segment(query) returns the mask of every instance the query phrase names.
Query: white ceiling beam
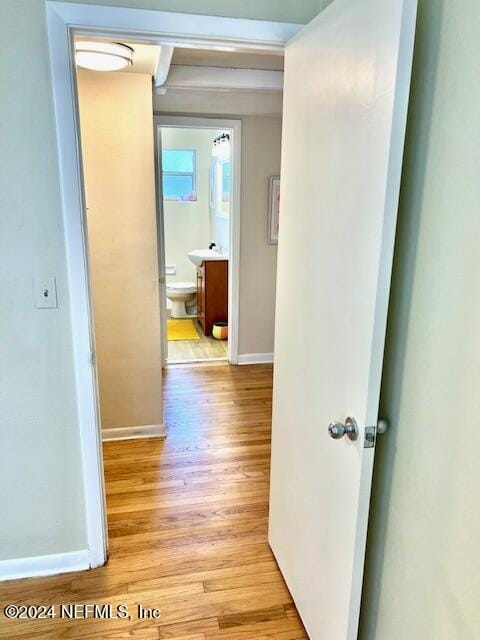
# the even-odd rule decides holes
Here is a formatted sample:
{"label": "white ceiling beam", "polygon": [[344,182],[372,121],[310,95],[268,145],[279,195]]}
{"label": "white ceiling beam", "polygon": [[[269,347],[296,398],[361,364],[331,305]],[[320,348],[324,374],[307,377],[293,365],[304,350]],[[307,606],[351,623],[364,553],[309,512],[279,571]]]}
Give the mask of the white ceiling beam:
{"label": "white ceiling beam", "polygon": [[216,91],[242,90],[259,91],[283,91],[283,72],[274,70],[264,70],[198,66],[178,65],[171,65],[165,88],[172,89],[194,89]]}
{"label": "white ceiling beam", "polygon": [[174,50],[173,46],[162,45],[160,48],[160,52],[154,81],[155,90],[160,93],[166,82],[169,72],[172,58]]}

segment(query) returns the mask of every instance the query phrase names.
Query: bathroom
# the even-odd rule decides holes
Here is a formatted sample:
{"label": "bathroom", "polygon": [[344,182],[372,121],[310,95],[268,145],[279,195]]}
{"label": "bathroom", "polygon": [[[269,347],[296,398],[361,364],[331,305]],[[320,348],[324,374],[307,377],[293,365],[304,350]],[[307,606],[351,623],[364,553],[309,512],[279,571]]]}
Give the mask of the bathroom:
{"label": "bathroom", "polygon": [[164,354],[167,363],[175,363],[210,360],[220,360],[228,358],[229,276],[231,203],[231,146],[232,130],[225,128],[182,126],[164,126],[159,122],[157,132],[159,166],[157,174],[162,176],[160,193],[159,226],[163,231],[163,246],[165,270],[164,323],[166,336]]}

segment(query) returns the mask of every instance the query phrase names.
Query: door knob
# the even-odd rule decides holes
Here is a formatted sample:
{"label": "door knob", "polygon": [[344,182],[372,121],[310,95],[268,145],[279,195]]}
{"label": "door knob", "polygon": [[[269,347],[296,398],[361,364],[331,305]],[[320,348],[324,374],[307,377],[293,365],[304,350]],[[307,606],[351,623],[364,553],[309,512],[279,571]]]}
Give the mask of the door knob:
{"label": "door knob", "polygon": [[328,432],[330,436],[334,439],[339,439],[346,435],[349,439],[353,441],[357,440],[359,433],[358,426],[354,418],[348,416],[344,424],[340,422],[331,422],[328,427]]}

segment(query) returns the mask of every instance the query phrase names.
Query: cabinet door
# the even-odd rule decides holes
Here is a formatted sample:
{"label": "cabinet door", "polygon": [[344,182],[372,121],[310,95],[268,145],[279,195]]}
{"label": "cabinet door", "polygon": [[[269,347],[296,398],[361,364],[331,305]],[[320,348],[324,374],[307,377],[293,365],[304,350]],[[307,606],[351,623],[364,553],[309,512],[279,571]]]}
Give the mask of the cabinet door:
{"label": "cabinet door", "polygon": [[205,332],[205,283],[204,272],[202,268],[197,268],[197,314],[198,320],[204,332]]}

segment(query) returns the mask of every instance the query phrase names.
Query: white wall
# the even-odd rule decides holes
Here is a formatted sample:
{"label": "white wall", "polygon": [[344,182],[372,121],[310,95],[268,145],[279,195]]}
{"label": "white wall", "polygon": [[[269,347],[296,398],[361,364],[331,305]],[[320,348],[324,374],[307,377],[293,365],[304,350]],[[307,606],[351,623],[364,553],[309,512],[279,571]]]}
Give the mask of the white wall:
{"label": "white wall", "polygon": [[[1,2],[0,75],[3,98],[0,102],[1,115],[2,167],[0,174],[0,280],[3,293],[0,303],[1,358],[0,373],[0,481],[3,513],[0,518],[0,560],[78,550],[86,547],[83,487],[77,414],[67,279],[52,96],[45,19],[45,4],[41,2]],[[59,309],[35,309],[33,294],[33,278],[35,274],[56,276]]]}
{"label": "white wall", "polygon": [[[322,0],[264,0],[260,2],[256,0],[217,0],[191,0],[100,0],[81,0],[87,4],[96,4],[172,11],[245,18],[304,23],[313,18],[320,10]],[[66,0],[73,3],[78,0]],[[14,0],[21,2],[26,0]]]}
{"label": "white wall", "polygon": [[213,211],[211,216],[210,233],[212,239],[221,250],[223,252],[229,255],[230,251],[230,218],[221,216]]}
{"label": "white wall", "polygon": [[170,127],[162,127],[162,145],[164,149],[196,149],[197,201],[187,202],[164,200],[165,247],[166,255],[166,264],[175,264],[177,271],[176,276],[167,276],[167,281],[186,282],[196,283],[196,269],[187,257],[187,253],[194,249],[207,248],[212,238],[209,217],[209,172],[213,139],[215,135],[213,131],[197,129],[185,129]]}

